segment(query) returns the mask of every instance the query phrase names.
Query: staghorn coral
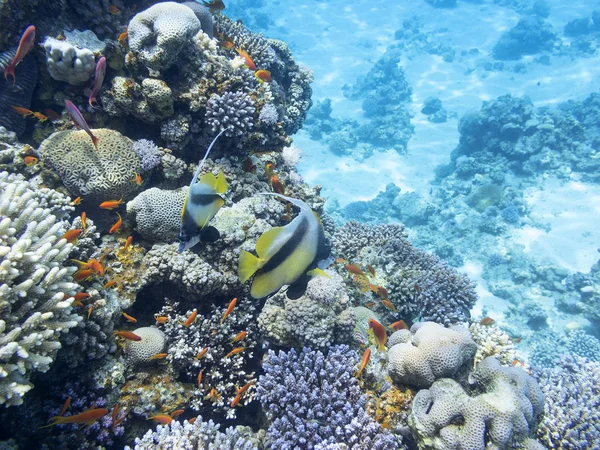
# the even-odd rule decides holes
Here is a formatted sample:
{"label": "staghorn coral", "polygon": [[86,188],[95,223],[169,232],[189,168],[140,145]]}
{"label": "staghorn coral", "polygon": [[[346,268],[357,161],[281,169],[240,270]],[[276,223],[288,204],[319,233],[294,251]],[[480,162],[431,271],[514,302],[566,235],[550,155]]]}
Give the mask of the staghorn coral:
{"label": "staghorn coral", "polygon": [[135,15],[128,24],[128,43],[131,50],[148,68],[158,71],[167,69],[176,62],[180,53],[191,42],[193,37],[201,28],[201,23],[192,9],[184,5],[173,2],[158,3]]}
{"label": "staghorn coral", "polygon": [[[167,450],[188,449],[225,450],[258,450],[257,446],[246,434],[233,427],[229,427],[223,432],[219,431],[220,425],[215,423],[211,420],[204,422],[201,416],[198,416],[193,424],[186,421],[182,423],[174,421],[168,426],[158,425],[155,431],[150,429],[142,438],[136,438],[133,450]],[[132,450],[128,445],[124,450]]]}
{"label": "staghorn coral", "polygon": [[96,129],[91,131],[99,138],[98,150],[95,149],[89,136],[84,130],[73,130],[56,132],[42,142],[38,150],[40,158],[43,162],[54,168],[69,191],[76,196],[84,196],[89,200],[100,200],[126,198],[138,191],[140,187],[134,182],[135,176],[141,172],[140,160],[133,150],[131,140],[116,131],[108,129]]}
{"label": "staghorn coral", "polygon": [[[227,418],[235,418],[235,408],[229,407],[237,393],[236,388],[241,388],[254,377],[254,373],[250,368],[257,346],[258,331],[255,321],[256,307],[250,298],[240,298],[232,312],[221,323],[226,307],[213,306],[204,314],[198,313],[194,322],[187,327],[181,325],[193,312],[188,310],[185,314],[177,314],[170,305],[165,306],[158,314],[168,316],[168,321],[162,326],[168,343],[167,358],[179,380],[193,383],[193,388],[189,394],[191,407],[196,411],[227,412]],[[253,389],[249,389],[241,401],[240,406],[249,403],[253,397]],[[213,387],[218,394],[220,399],[205,399]],[[242,330],[248,334],[240,341],[231,342]],[[245,351],[226,357],[233,349],[243,347]],[[197,377],[202,370],[202,385],[198,386]],[[196,357],[203,349],[207,349],[205,355],[200,358]]]}
{"label": "staghorn coral", "polygon": [[288,299],[285,292],[278,292],[267,300],[258,318],[258,324],[261,332],[268,341],[278,346],[293,347],[311,347],[317,349],[324,349],[335,343],[346,343],[350,342],[356,319],[353,309],[349,307],[350,302],[345,290],[342,277],[337,274],[332,273],[329,278],[322,276],[314,277],[309,281],[305,295],[295,300]]}
{"label": "staghorn coral", "polygon": [[403,339],[388,350],[388,371],[395,383],[412,385],[420,387],[429,387],[437,378],[457,376],[466,369],[470,369],[477,347],[467,329],[461,326],[446,328],[434,322],[415,323],[411,328],[412,342],[407,342]]}
{"label": "staghorn coral", "polygon": [[362,394],[357,381],[352,375],[353,366],[359,359],[358,354],[345,345],[330,347],[327,356],[319,351],[312,351],[306,347],[300,353],[293,349],[288,352],[281,351],[277,353],[270,351],[263,366],[265,374],[260,377],[257,387],[257,396],[266,410],[267,417],[271,422],[267,434],[272,450],[298,447],[320,449],[346,448],[354,450],[368,449],[372,450],[398,448],[394,438],[388,431],[381,428],[365,411],[366,397]]}
{"label": "staghorn coral", "polygon": [[225,136],[230,137],[243,135],[253,128],[253,115],[255,110],[254,103],[248,94],[241,92],[226,92],[222,95],[214,94],[208,100],[206,108],[206,122],[212,128],[212,132],[215,133],[225,130]]}
{"label": "staghorn coral", "polygon": [[378,267],[378,276],[386,281],[385,286],[389,294],[389,300],[397,307],[398,312],[394,314],[394,319],[431,321],[447,324],[464,320],[469,317],[469,311],[477,299],[473,283],[465,276],[451,268],[436,256],[428,254],[414,247],[406,238],[403,226],[399,224],[389,224],[373,226],[350,221],[336,230],[333,239],[334,254],[344,257],[352,261],[360,261]]}
{"label": "staghorn coral", "polygon": [[599,362],[591,362],[581,357],[564,357],[558,364],[556,368],[542,370],[538,378],[545,397],[545,414],[537,433],[538,439],[548,448],[560,450],[577,450],[589,448],[590,443],[600,443],[600,366]]}
{"label": "staghorn coral", "polygon": [[[489,357],[481,362],[475,371],[470,374],[469,379],[471,396],[466,392],[460,384],[453,380],[445,378],[435,381],[431,387],[418,392],[412,405],[408,423],[421,449],[468,450],[480,450],[485,448],[508,449],[522,446],[535,432],[543,413],[544,396],[534,379],[521,369],[501,367],[496,359]],[[535,448],[532,443],[527,443],[531,448]]]}
{"label": "staghorn coral", "polygon": [[72,245],[60,238],[69,224],[60,218],[70,210],[68,198],[58,192],[47,189],[36,189],[20,175],[9,175],[4,171],[0,176],[0,265],[0,386],[0,404],[17,405],[22,404],[24,394],[33,387],[29,379],[33,371],[46,372],[55,358],[56,354],[61,345],[57,337],[77,325],[82,318],[72,312],[72,297],[78,285],[72,282],[71,276],[76,269],[62,265],[68,258]]}

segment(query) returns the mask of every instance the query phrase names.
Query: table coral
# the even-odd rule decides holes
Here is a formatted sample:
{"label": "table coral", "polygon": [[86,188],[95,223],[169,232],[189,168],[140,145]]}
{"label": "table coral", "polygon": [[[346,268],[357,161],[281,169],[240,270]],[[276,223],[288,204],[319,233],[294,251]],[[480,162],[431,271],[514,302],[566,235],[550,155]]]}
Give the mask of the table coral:
{"label": "table coral", "polygon": [[459,326],[447,328],[433,322],[415,323],[410,331],[413,335],[412,342],[400,342],[390,348],[388,352],[388,371],[393,380],[398,383],[424,387],[430,386],[436,379],[444,377],[453,377],[459,375],[464,369],[468,370],[471,366],[477,347],[466,328]]}
{"label": "table coral", "polygon": [[126,198],[138,191],[140,187],[133,181],[137,174],[141,173],[140,159],[132,149],[132,141],[118,132],[110,129],[96,129],[91,131],[99,138],[97,151],[89,136],[84,130],[73,130],[56,132],[42,142],[38,151],[41,160],[56,171],[64,184],[74,196],[85,196],[87,200],[105,201],[113,199]]}
{"label": "table coral", "polygon": [[68,198],[53,190],[35,188],[20,175],[9,175],[4,171],[0,176],[0,296],[0,310],[2,314],[0,321],[0,404],[18,405],[23,402],[23,395],[33,387],[29,379],[33,371],[46,372],[56,357],[56,353],[61,346],[58,337],[77,325],[82,318],[72,312],[72,301],[67,294],[73,294],[78,286],[71,278],[76,268],[63,266],[73,246],[60,237],[69,226],[67,221],[61,219],[70,208]]}
{"label": "table coral", "polygon": [[270,351],[263,366],[265,374],[260,377],[256,394],[266,410],[267,416],[271,423],[267,432],[271,448],[275,450],[300,445],[306,448],[323,449],[339,448],[343,445],[351,450],[380,450],[398,447],[393,436],[386,430],[382,429],[365,411],[366,397],[362,394],[357,381],[352,375],[354,364],[360,360],[356,352],[343,345],[330,347],[328,355],[305,348],[300,353],[293,349],[288,352],[281,351],[277,353]]}

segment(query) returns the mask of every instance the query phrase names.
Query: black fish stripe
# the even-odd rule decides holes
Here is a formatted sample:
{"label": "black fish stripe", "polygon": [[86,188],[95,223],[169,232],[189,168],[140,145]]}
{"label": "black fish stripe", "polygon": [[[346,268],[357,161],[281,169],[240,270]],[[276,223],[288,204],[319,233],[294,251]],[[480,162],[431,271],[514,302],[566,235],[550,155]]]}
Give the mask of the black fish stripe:
{"label": "black fish stripe", "polygon": [[192,204],[196,205],[205,206],[206,206],[212,203],[217,199],[222,199],[219,195],[215,194],[208,194],[198,193],[196,194],[192,194],[190,198]]}
{"label": "black fish stripe", "polygon": [[309,222],[305,217],[301,217],[301,220],[296,230],[292,235],[292,236],[269,260],[261,269],[261,273],[267,273],[275,269],[284,262],[287,258],[291,256],[298,247],[307,233],[309,228]]}

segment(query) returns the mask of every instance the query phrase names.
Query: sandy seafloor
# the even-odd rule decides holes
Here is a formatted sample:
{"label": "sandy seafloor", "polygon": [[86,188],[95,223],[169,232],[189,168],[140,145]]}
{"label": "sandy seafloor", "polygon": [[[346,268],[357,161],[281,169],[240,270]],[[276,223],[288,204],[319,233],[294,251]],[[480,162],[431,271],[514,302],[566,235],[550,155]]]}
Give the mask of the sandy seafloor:
{"label": "sandy seafloor", "polygon": [[[415,191],[422,195],[428,195],[436,166],[447,162],[458,141],[458,121],[465,112],[480,110],[482,102],[507,94],[529,96],[536,107],[570,100],[580,100],[598,89],[600,78],[600,57],[576,59],[552,56],[550,66],[530,63],[533,57],[523,57],[528,70],[523,75],[512,71],[486,72],[478,62],[487,57],[501,34],[515,25],[521,16],[515,10],[488,2],[470,3],[459,0],[456,9],[435,9],[422,0],[398,1],[316,1],[308,0],[297,2],[265,1],[260,9],[252,10],[268,14],[275,24],[265,29],[252,29],[288,42],[298,61],[314,70],[313,102],[331,98],[334,117],[362,118],[361,101],[349,101],[343,96],[342,85],[355,83],[358,77],[367,73],[374,63],[394,41],[394,32],[401,27],[403,21],[417,14],[427,30],[431,30],[440,41],[455,48],[457,57],[451,62],[445,62],[441,56],[425,54],[405,55],[401,64],[413,90],[414,134],[408,143],[408,154],[402,156],[392,149],[384,149],[361,161],[332,153],[322,142],[312,140],[303,129],[294,138],[295,144],[305,152],[299,168],[307,183],[323,185],[322,195],[330,201],[336,199],[342,207],[352,201],[371,199],[391,181],[405,192]],[[522,228],[503,238],[524,244],[527,254],[543,263],[550,262],[573,271],[587,272],[599,258],[600,231],[600,186],[577,182],[565,183],[548,178],[538,189],[528,189],[526,197],[532,210],[530,217],[551,224],[550,232],[529,228]],[[594,1],[549,1],[550,15],[547,20],[560,35],[565,23],[577,17],[588,17],[599,4]],[[480,300],[472,313],[477,316],[486,308],[489,315],[501,321],[507,303],[488,292],[478,263],[467,260],[461,270],[477,281]],[[431,124],[420,112],[423,100],[430,96],[440,97],[449,114],[447,123]],[[477,48],[481,54],[473,57],[460,56],[460,51]],[[552,314],[551,301],[543,305]],[[561,318],[554,316],[554,327]],[[535,298],[534,292],[522,293]]]}

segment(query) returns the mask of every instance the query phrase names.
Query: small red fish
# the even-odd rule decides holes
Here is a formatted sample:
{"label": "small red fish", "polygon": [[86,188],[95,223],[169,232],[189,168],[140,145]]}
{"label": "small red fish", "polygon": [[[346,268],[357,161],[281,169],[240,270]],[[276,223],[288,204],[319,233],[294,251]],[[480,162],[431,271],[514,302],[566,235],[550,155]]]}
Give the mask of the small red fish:
{"label": "small red fish", "polygon": [[49,108],[45,108],[45,112],[47,117],[51,119],[49,120],[55,121],[60,120],[61,116],[55,111]]}
{"label": "small red fish", "polygon": [[117,213],[118,217],[118,219],[114,225],[109,229],[109,234],[113,234],[115,232],[121,227],[123,222],[121,217],[119,213]]}
{"label": "small red fish", "polygon": [[196,359],[200,360],[201,359],[205,356],[208,350],[208,347],[204,347],[196,356]]}
{"label": "small red fish", "polygon": [[376,273],[374,267],[370,264],[368,264],[367,267],[368,270],[371,275],[371,276],[376,277]]}
{"label": "small red fish", "polygon": [[247,336],[247,332],[245,331],[241,331],[229,342],[232,343],[238,342],[242,340]]}
{"label": "small red fish", "polygon": [[191,326],[195,321],[197,316],[197,311],[195,308],[186,321],[182,322],[181,323],[182,326],[186,327],[186,328]]}
{"label": "small red fish", "polygon": [[4,76],[6,81],[8,82],[8,75],[12,76],[13,80],[13,86],[15,86],[16,80],[15,69],[17,66],[29,52],[34,46],[35,36],[35,27],[31,25],[32,26],[27,27],[22,36],[20,40],[18,48],[14,57],[4,71]]}
{"label": "small red fish", "polygon": [[110,200],[102,202],[99,206],[100,208],[110,210],[117,208],[120,205],[124,203],[122,198],[118,200]]}
{"label": "small red fish", "polygon": [[93,307],[91,304],[88,308],[87,319],[88,320],[90,319],[92,311],[93,311]]}
{"label": "small red fish", "polygon": [[210,400],[214,403],[219,402],[221,399],[221,395],[217,392],[215,388],[211,388],[210,393],[206,396],[204,398],[205,400],[209,399]]}
{"label": "small red fish", "polygon": [[170,417],[175,418],[182,414],[186,410],[180,409],[178,410],[176,410],[170,413]]}
{"label": "small red fish", "polygon": [[122,314],[127,321],[127,322],[132,323],[137,323],[137,319],[130,315],[124,312],[122,312]]}
{"label": "small red fish", "polygon": [[39,112],[33,112],[33,117],[35,117],[38,121],[43,122],[47,121],[48,119],[49,118]]}
{"label": "small red fish", "polygon": [[90,294],[85,292],[79,292],[74,295],[74,299],[77,301],[85,300],[86,299],[90,297]]}
{"label": "small red fish", "polygon": [[194,417],[190,419],[188,421],[189,424],[194,424],[195,420],[196,422],[197,417]]}
{"label": "small red fish", "polygon": [[252,59],[246,51],[241,49],[236,49],[237,53],[245,60],[245,64],[250,70],[254,71],[256,70],[256,66],[253,60]]}
{"label": "small red fish", "polygon": [[252,173],[256,173],[257,168],[253,161],[251,157],[248,157],[243,161],[242,166],[244,172]]}
{"label": "small red fish", "polygon": [[70,243],[74,242],[81,234],[84,231],[81,229],[73,229],[75,230],[70,230],[64,233],[61,239],[65,239]]}
{"label": "small red fish", "polygon": [[283,184],[279,179],[277,175],[274,174],[271,178],[270,183],[273,190],[273,192],[283,195],[285,192],[285,188]]}
{"label": "small red fish", "polygon": [[201,384],[203,376],[203,368],[199,373],[197,377],[197,386],[199,390],[201,388]]}
{"label": "small red fish", "polygon": [[229,304],[227,309],[223,315],[221,321],[220,320],[220,325],[222,325],[224,321],[233,310],[235,307],[237,302],[237,298],[234,298]]}
{"label": "small red fish", "polygon": [[364,275],[364,273],[357,265],[351,264],[345,264],[345,266],[344,266],[350,273],[358,275]]}
{"label": "small red fish", "polygon": [[91,107],[94,107],[94,103],[97,102],[96,97],[100,90],[102,86],[106,73],[107,64],[105,56],[101,56],[96,64],[94,81],[92,90],[89,97],[88,102]]}
{"label": "small red fish", "polygon": [[87,226],[87,225],[86,221],[87,217],[85,210],[81,215],[81,225],[83,230],[85,231]]}
{"label": "small red fish", "polygon": [[78,198],[75,198],[72,202],[73,205],[77,205],[81,204],[82,198],[80,197],[76,197]]}
{"label": "small red fish", "polygon": [[113,287],[118,283],[114,280],[110,280],[103,285],[102,289],[108,289]]}
{"label": "small red fish", "polygon": [[272,76],[270,71],[263,69],[255,71],[255,77],[261,82],[265,82],[269,83],[272,82]]}
{"label": "small red fish", "polygon": [[269,182],[274,175],[275,164],[272,162],[267,162],[265,165],[264,172],[265,172],[265,176]]}
{"label": "small red fish", "polygon": [[63,416],[68,409],[71,403],[71,396],[68,396],[68,397],[65,401],[58,415],[59,416]]}
{"label": "small red fish", "polygon": [[166,323],[168,322],[168,318],[167,316],[163,316],[156,314],[154,316],[157,323],[162,324]]}
{"label": "small red fish", "polygon": [[384,327],[380,323],[373,319],[368,319],[369,326],[373,331],[378,343],[378,350],[380,351],[385,349],[385,345],[387,341],[387,333]]}
{"label": "small red fish", "polygon": [[156,354],[151,357],[150,356],[150,360],[154,360],[165,359],[168,355],[168,353],[159,353],[157,354]]}
{"label": "small red fish", "polygon": [[15,112],[16,112],[24,117],[32,116],[34,114],[33,111],[30,110],[26,108],[15,106],[11,106]]}
{"label": "small red fish", "polygon": [[235,47],[234,43],[228,40],[224,40],[219,42],[219,46],[225,48],[229,49],[233,49]]}
{"label": "small red fish", "polygon": [[355,377],[358,378],[360,377],[367,365],[370,359],[371,353],[371,349],[367,348],[362,356],[359,368],[355,374]]}
{"label": "small red fish", "polygon": [[173,419],[171,416],[163,414],[155,414],[157,415],[153,415],[146,420],[153,420],[158,423],[165,425],[168,425],[172,423]]}
{"label": "small red fish", "polygon": [[116,15],[121,13],[120,9],[116,6],[114,5],[110,5],[108,8],[108,12],[112,15]]}
{"label": "small red fish", "polygon": [[210,12],[217,12],[222,10],[226,8],[222,0],[210,0],[208,1],[202,0],[202,4],[207,7],[209,8]]}
{"label": "small red fish", "polygon": [[117,40],[118,40],[119,44],[125,48],[127,48],[128,47],[127,42],[128,36],[128,32],[127,28],[124,32],[120,33]]}
{"label": "small red fish", "polygon": [[77,107],[69,100],[65,100],[65,103],[68,114],[74,123],[84,130],[85,130],[92,140],[94,146],[98,151],[98,144],[99,138],[94,135],[91,131],[85,119]]}
{"label": "small red fish", "polygon": [[397,321],[389,325],[389,328],[394,331],[402,330],[405,329],[409,329],[408,325],[402,320]]}
{"label": "small red fish", "polygon": [[395,312],[399,311],[397,309],[390,300],[386,298],[387,299],[382,300],[382,304],[388,309],[391,311]]}
{"label": "small red fish", "polygon": [[143,181],[140,175],[136,173],[135,177],[132,181],[136,183],[138,186],[142,184],[143,182]]}
{"label": "small red fish", "polygon": [[92,278],[95,274],[95,271],[92,269],[80,269],[73,274],[73,278],[74,280],[80,282],[78,281],[88,280]]}
{"label": "small red fish", "polygon": [[91,259],[88,263],[90,268],[98,275],[100,276],[104,276],[104,269],[102,265],[99,261],[95,259]]}
{"label": "small red fish", "polygon": [[131,236],[129,236],[125,242],[123,247],[123,251],[124,250],[128,249],[131,245],[133,237]]}
{"label": "small red fish", "polygon": [[121,337],[128,340],[134,341],[138,341],[142,340],[141,336],[137,335],[132,332],[123,330],[119,331],[115,331],[114,330],[113,335]]}
{"label": "small red fish", "polygon": [[484,317],[480,322],[480,324],[485,326],[489,326],[495,323],[495,320],[489,317]]}
{"label": "small red fish", "polygon": [[27,167],[30,167],[38,163],[39,162],[38,158],[37,158],[33,156],[28,156],[24,157],[24,162]]}
{"label": "small red fish", "polygon": [[242,353],[246,348],[244,347],[238,347],[229,352],[224,358],[225,359],[226,359],[232,356]]}
{"label": "small red fish", "polygon": [[111,428],[114,434],[116,427],[122,422],[118,418],[119,406],[117,402],[114,407],[113,406]]}
{"label": "small red fish", "polygon": [[91,425],[98,420],[108,414],[108,409],[102,408],[92,408],[80,413],[75,415],[67,416],[56,416],[51,418],[50,421],[51,423],[47,426],[52,426],[58,424],[80,424]]}

